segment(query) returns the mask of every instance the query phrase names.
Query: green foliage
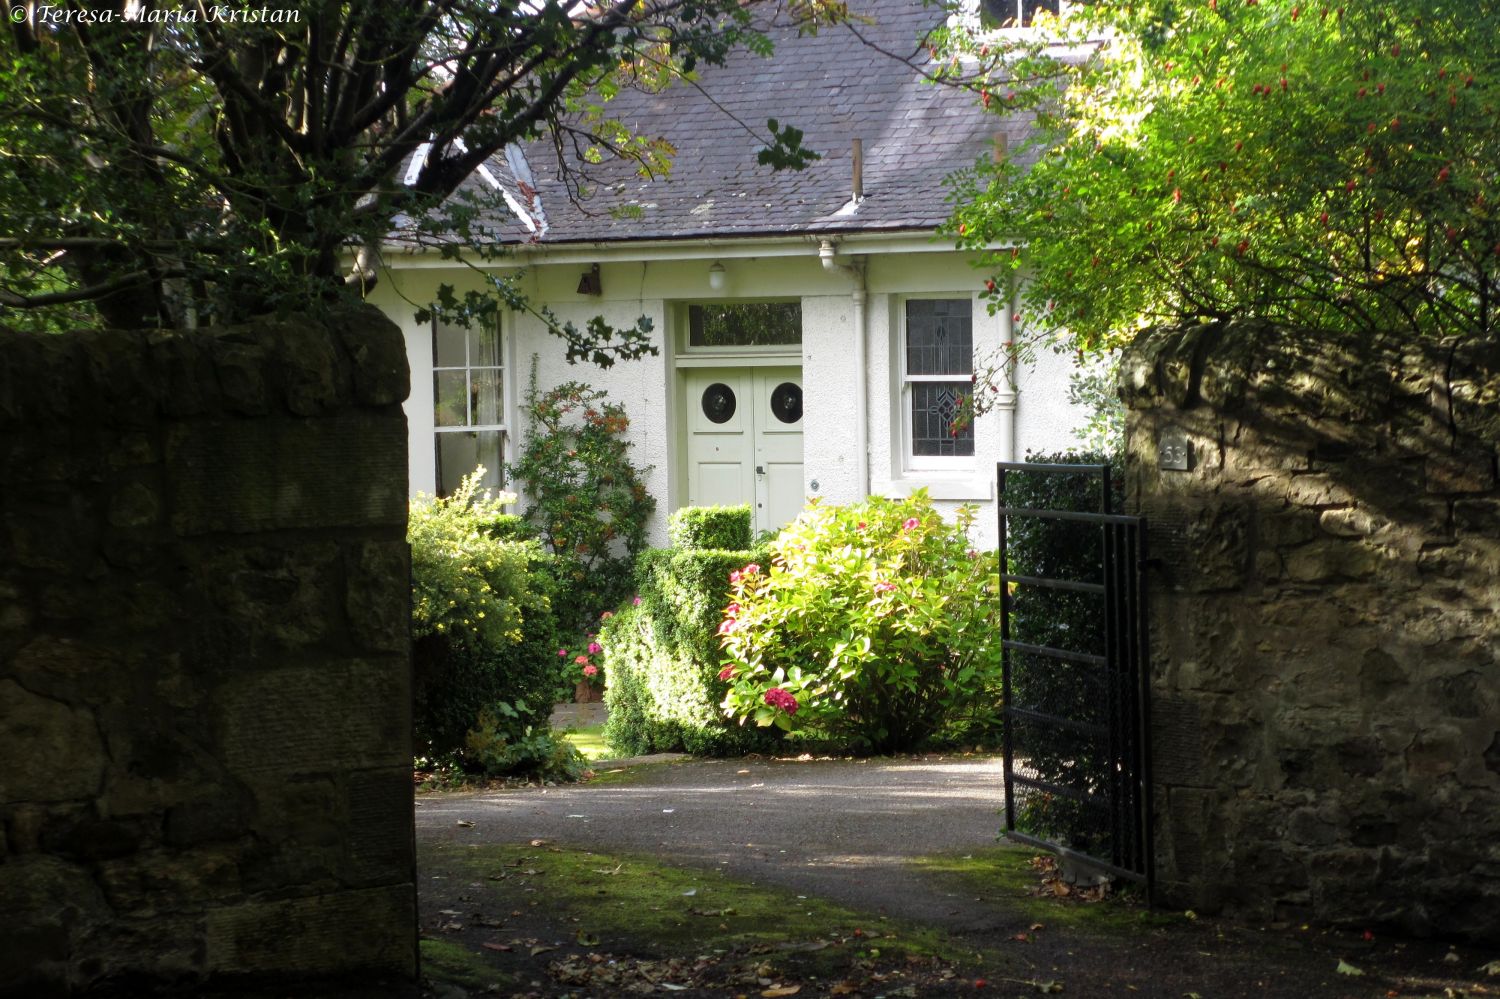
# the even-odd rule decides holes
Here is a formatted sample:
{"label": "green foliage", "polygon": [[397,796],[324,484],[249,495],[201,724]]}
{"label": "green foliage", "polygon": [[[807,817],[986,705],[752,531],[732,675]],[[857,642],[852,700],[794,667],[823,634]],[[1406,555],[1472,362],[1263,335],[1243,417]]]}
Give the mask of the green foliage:
{"label": "green foliage", "polygon": [[529,729],[545,725],[556,681],[555,624],[551,610],[552,560],[535,540],[509,540],[500,535],[514,529],[514,519],[500,511],[514,496],[493,496],[478,489],[482,468],[471,475],[447,498],[416,497],[411,506],[407,531],[412,554],[415,697],[414,727],[420,755],[437,758],[460,756],[477,765],[466,744],[471,729],[488,713],[499,735],[512,742],[523,741]]}
{"label": "green foliage", "polygon": [[751,511],[748,503],[736,506],[685,507],[673,512],[668,519],[668,532],[672,545],[682,549],[711,549],[741,551],[749,549],[751,538]]}
{"label": "green foliage", "polygon": [[1089,356],[1071,373],[1068,391],[1068,402],[1087,415],[1084,424],[1075,432],[1087,452],[1115,455],[1123,455],[1125,431],[1125,407],[1119,395],[1119,355],[1113,351]]}
{"label": "green foliage", "polygon": [[803,131],[791,125],[782,126],[774,119],[768,119],[767,128],[771,140],[769,144],[757,152],[756,160],[758,164],[771,167],[775,172],[785,169],[800,170],[821,158],[820,154],[803,146]]}
{"label": "green foliage", "polygon": [[609,709],[605,739],[619,751],[632,754],[681,750],[703,755],[731,755],[770,748],[781,732],[738,726],[726,718],[720,707],[728,686],[720,676],[720,658],[716,630],[729,593],[729,575],[765,552],[657,549],[644,552],[638,562],[639,605],[631,601],[606,623],[600,635],[611,680],[604,696]]}
{"label": "green foliage", "polygon": [[[1066,332],[1084,348],[1123,344],[1145,324],[1250,317],[1312,329],[1493,338],[1500,290],[1500,54],[1500,7],[1421,0],[1330,6],[1291,0],[1073,4],[1076,19],[1060,32],[1109,38],[1097,59],[1027,63],[1023,96],[1040,110],[1039,161],[1024,150],[1003,164],[982,163],[956,180],[953,227],[963,247],[981,251],[991,272],[1026,272],[1024,319],[1035,330]],[[979,41],[953,37],[950,52],[972,51]],[[1013,241],[1025,251],[985,249]]]}
{"label": "green foliage", "polygon": [[499,775],[525,771],[543,779],[575,781],[581,778],[587,769],[587,760],[572,743],[554,733],[545,719],[537,723],[523,705],[518,706],[499,700],[491,707],[481,711],[476,722],[465,737],[465,757],[486,774]]}
{"label": "green foliage", "polygon": [[[484,4],[347,2],[294,4],[230,24],[205,15],[206,6],[144,7],[141,12],[184,17],[123,19],[124,5],[17,4],[8,9],[6,58],[0,68],[0,216],[8,224],[0,245],[0,321],[65,330],[102,321],[120,327],[197,328],[279,309],[303,314],[342,295],[359,294],[376,276],[366,259],[349,275],[349,248],[378,246],[405,219],[405,238],[439,248],[487,279],[486,263],[507,251],[489,220],[509,215],[501,192],[466,180],[508,145],[548,139],[579,150],[582,160],[626,159],[650,176],[664,170],[670,150],[660,138],[636,135],[610,112],[610,98],[628,88],[661,89],[703,64],[719,64],[738,47],[770,53],[757,0],[658,0],[584,7],[552,0],[500,0]],[[587,358],[600,365],[653,350],[640,323],[618,331],[597,318],[581,329],[518,299],[566,341],[569,360]],[[795,129],[768,129],[776,166],[800,166],[812,158]],[[844,17],[842,2],[807,0],[789,13],[805,25]],[[577,161],[567,162],[562,179],[575,194],[582,184]]]}
{"label": "green foliage", "polygon": [[631,565],[645,544],[645,527],[656,505],[641,480],[642,474],[629,460],[628,419],[621,405],[607,402],[605,393],[572,381],[539,393],[534,364],[526,400],[529,428],[509,477],[522,485],[530,501],[525,517],[558,561],[559,590],[555,605],[558,622],[566,634],[591,631],[601,609],[615,606],[632,591]]}
{"label": "green foliage", "polygon": [[[1019,642],[1095,655],[1104,655],[1103,604],[1098,594],[1020,585],[1012,594],[1011,638]],[[1007,553],[1012,573],[1101,583],[1102,544],[1099,530],[1073,522],[1038,518],[1012,518],[1007,539]],[[1012,658],[1012,705],[1101,727],[1108,724],[1109,700],[1091,667],[1014,651]],[[1094,783],[1105,774],[1106,749],[1096,737],[1067,727],[1016,723],[1011,733],[1017,756],[1041,779],[1088,794],[1100,791]],[[1026,832],[1084,850],[1107,850],[1108,817],[1098,809],[1086,808],[1071,798],[1030,790],[1018,802],[1018,825]],[[1009,472],[1006,485],[1007,506],[1097,512],[1101,501],[1098,475]],[[1099,464],[1107,460],[1100,454],[1067,452],[1056,454],[1028,454],[1027,461],[1061,464]],[[1111,481],[1116,490],[1111,509],[1120,510],[1120,477],[1117,467]]]}
{"label": "green foliage", "polygon": [[955,523],[945,522],[922,490],[900,501],[877,497],[846,507],[812,504],[772,543],[772,564],[749,564],[732,574],[730,600],[719,628],[727,661],[722,675],[732,681],[724,706],[733,715],[760,725],[827,735],[866,751],[889,752],[912,748],[964,714],[990,707],[998,681],[998,577],[995,556],[971,550],[966,533],[975,513],[964,507]]}

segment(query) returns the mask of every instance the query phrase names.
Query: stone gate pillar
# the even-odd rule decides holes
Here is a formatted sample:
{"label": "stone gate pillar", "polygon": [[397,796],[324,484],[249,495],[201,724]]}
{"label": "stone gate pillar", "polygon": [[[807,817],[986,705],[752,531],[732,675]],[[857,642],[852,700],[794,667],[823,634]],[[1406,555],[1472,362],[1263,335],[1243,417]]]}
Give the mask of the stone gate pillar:
{"label": "stone gate pillar", "polygon": [[1121,388],[1129,410],[1127,478],[1130,501],[1152,524],[1152,638],[1158,866],[1166,898],[1183,907],[1227,910],[1255,919],[1398,925],[1409,931],[1451,933],[1492,941],[1500,936],[1500,499],[1495,466],[1500,430],[1500,350],[1493,346],[1405,342],[1397,338],[1341,337],[1238,322],[1151,331],[1126,352]]}
{"label": "stone gate pillar", "polygon": [[316,994],[319,980],[348,979],[371,984],[371,994],[398,995],[415,977],[415,896],[410,754],[409,560],[406,542],[406,364],[400,331],[376,311],[357,307],[316,322],[270,321],[191,333],[84,331],[57,336],[0,332],[0,799],[0,995],[47,996],[105,987],[144,992],[157,984],[254,979],[284,994]]}

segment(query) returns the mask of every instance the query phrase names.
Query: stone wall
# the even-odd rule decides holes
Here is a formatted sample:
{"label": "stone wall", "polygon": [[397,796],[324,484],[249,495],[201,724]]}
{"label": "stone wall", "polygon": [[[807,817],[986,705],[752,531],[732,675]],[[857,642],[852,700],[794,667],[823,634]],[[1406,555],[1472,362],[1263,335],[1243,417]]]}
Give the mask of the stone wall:
{"label": "stone wall", "polygon": [[361,308],[337,313],[318,323],[274,322],[190,333],[87,331],[55,336],[0,333],[0,788],[0,995],[42,996],[98,989],[137,994],[164,983],[272,981],[284,995],[323,977],[407,983],[415,972],[414,860],[410,763],[409,558],[405,542],[407,369],[399,330],[379,313]]}
{"label": "stone wall", "polygon": [[[1500,349],[1311,335],[1251,325],[1214,325],[1145,334],[1127,354],[1123,382],[1129,413],[1128,489],[1133,503],[1150,518],[1153,678],[1159,872],[1169,900],[1183,907],[1230,910],[1255,919],[1395,925],[1412,932],[1500,939],[1500,495],[1495,469],[1500,430]],[[1159,448],[1176,437],[1189,443],[1188,470],[1164,468]]]}

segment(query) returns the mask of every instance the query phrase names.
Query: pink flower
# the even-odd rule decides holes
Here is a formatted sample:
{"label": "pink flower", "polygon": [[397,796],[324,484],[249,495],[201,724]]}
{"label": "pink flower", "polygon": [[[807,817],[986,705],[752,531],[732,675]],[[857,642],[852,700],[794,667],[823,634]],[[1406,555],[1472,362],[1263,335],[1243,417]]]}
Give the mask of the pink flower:
{"label": "pink flower", "polygon": [[591,663],[583,666],[582,673],[586,676],[591,677],[597,675],[598,671],[597,667]]}
{"label": "pink flower", "polygon": [[857,524],[857,530],[863,531],[867,529],[867,523],[862,521]]}
{"label": "pink flower", "polygon": [[795,715],[799,706],[797,701],[793,695],[781,688],[777,687],[767,690],[763,696],[764,702],[774,708],[786,711],[787,715]]}
{"label": "pink flower", "polygon": [[613,617],[615,613],[607,610],[601,613],[600,620],[607,620]]}
{"label": "pink flower", "polygon": [[632,602],[633,606],[639,606],[642,602],[640,597],[637,595],[632,598]]}
{"label": "pink flower", "polygon": [[732,584],[740,583],[741,575],[740,571],[736,570],[729,573],[729,582]]}
{"label": "pink flower", "polygon": [[560,658],[565,658],[568,654],[568,650],[565,648],[560,648],[557,653]]}
{"label": "pink flower", "polygon": [[878,593],[885,592],[895,591],[897,588],[896,584],[884,581],[874,583],[874,591]]}
{"label": "pink flower", "polygon": [[719,625],[718,632],[719,635],[726,635],[731,633],[734,629],[737,623],[734,619],[726,619]]}
{"label": "pink flower", "polygon": [[726,666],[720,672],[718,676],[721,681],[729,681],[734,677],[735,671],[733,666]]}
{"label": "pink flower", "polygon": [[909,518],[903,523],[903,531],[910,531],[920,526],[920,521],[916,518]]}
{"label": "pink flower", "polygon": [[602,652],[602,646],[597,642],[591,642],[588,647],[588,652],[591,654],[597,654]]}
{"label": "pink flower", "polygon": [[724,613],[728,617],[733,617],[737,615],[741,609],[739,604],[731,602],[726,608]]}
{"label": "pink flower", "polygon": [[752,563],[745,567],[743,571],[745,575],[753,575],[760,572],[761,568],[758,564]]}
{"label": "pink flower", "polygon": [[586,665],[590,664],[590,661],[586,655],[580,655],[574,658],[575,664],[582,665]]}

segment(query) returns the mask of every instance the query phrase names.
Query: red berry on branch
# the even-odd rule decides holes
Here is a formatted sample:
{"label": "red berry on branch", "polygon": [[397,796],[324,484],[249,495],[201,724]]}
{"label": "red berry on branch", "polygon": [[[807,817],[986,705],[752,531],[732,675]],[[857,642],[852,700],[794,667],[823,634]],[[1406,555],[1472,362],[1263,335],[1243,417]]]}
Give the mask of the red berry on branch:
{"label": "red berry on branch", "polygon": [[1248,240],[1241,240],[1236,247],[1236,251],[1238,255],[1243,255],[1248,249],[1250,244]]}

